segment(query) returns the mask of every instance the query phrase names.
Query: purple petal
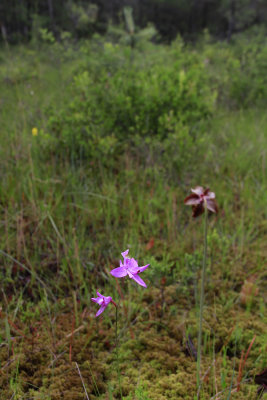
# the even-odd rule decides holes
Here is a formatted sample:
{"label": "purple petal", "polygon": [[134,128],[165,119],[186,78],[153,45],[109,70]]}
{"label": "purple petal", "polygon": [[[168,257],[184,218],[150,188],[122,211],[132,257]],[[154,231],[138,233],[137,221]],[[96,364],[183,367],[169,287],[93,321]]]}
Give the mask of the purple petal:
{"label": "purple petal", "polygon": [[197,194],[192,194],[188,196],[184,199],[184,203],[187,205],[197,205],[202,201]]}
{"label": "purple petal", "polygon": [[96,303],[98,303],[98,298],[91,298],[92,301]]}
{"label": "purple petal", "polygon": [[97,317],[104,311],[107,306],[108,305],[103,304],[98,311],[95,316]]}
{"label": "purple petal", "polygon": [[128,268],[127,271],[127,273],[130,278],[133,278],[133,273],[132,275],[131,270],[130,272]]}
{"label": "purple petal", "polygon": [[135,273],[132,277],[132,279],[133,279],[140,285],[146,288],[147,286],[143,280],[136,274]]}
{"label": "purple petal", "polygon": [[128,255],[129,251],[129,249],[127,249],[127,250],[121,253],[121,254],[123,257],[124,258]]}
{"label": "purple petal", "polygon": [[107,296],[106,298],[105,296],[105,304],[107,305],[112,301],[112,297],[111,296]]}
{"label": "purple petal", "polygon": [[142,272],[151,264],[147,264],[147,265],[140,267],[139,266],[139,271]]}
{"label": "purple petal", "polygon": [[135,274],[139,272],[139,269],[137,261],[133,258],[131,258],[130,260],[129,258],[128,266],[127,266],[129,271],[133,274]]}
{"label": "purple petal", "polygon": [[101,295],[97,290],[97,295],[102,298],[105,296]]}
{"label": "purple petal", "polygon": [[215,199],[215,193],[213,192],[208,191],[208,192],[206,196],[207,199]]}
{"label": "purple petal", "polygon": [[110,274],[117,278],[125,277],[127,275],[127,271],[126,271],[125,267],[121,266],[121,267],[116,268],[111,271],[110,270]]}
{"label": "purple petal", "polygon": [[104,303],[104,299],[99,297],[94,300],[96,301],[92,300],[95,302],[100,305],[102,305]]}
{"label": "purple petal", "polygon": [[198,186],[193,189],[191,189],[192,193],[193,193],[199,196],[203,194],[204,192],[204,191],[203,187],[199,186]]}
{"label": "purple petal", "polygon": [[138,263],[134,258],[130,258],[129,261],[130,266],[134,268],[137,267],[138,269]]}
{"label": "purple petal", "polygon": [[207,207],[209,210],[215,213],[219,212],[218,211],[218,207],[215,201],[213,200],[211,200],[207,199],[206,201]]}

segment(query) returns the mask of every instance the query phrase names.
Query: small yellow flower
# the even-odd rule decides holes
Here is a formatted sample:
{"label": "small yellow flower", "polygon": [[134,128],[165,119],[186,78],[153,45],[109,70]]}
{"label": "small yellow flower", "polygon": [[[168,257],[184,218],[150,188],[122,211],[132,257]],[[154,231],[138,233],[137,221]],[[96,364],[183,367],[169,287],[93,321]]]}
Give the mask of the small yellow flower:
{"label": "small yellow flower", "polygon": [[33,129],[32,127],[32,134],[33,136],[37,136],[38,134],[38,130],[35,126]]}

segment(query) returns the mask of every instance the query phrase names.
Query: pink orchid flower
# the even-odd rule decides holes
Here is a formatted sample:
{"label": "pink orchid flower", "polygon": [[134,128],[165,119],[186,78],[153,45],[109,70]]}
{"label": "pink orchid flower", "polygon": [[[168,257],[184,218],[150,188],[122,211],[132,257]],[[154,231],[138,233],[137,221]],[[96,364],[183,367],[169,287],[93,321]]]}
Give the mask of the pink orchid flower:
{"label": "pink orchid flower", "polygon": [[91,298],[91,300],[99,305],[100,305],[100,309],[97,311],[96,316],[97,317],[104,311],[110,302],[116,306],[117,307],[116,303],[113,301],[111,296],[106,296],[108,297],[101,295],[98,291],[97,294],[98,298]]}
{"label": "pink orchid flower", "polygon": [[191,205],[192,207],[193,213],[192,215],[194,218],[197,217],[203,213],[205,209],[205,207],[212,212],[216,213],[218,212],[218,208],[217,204],[215,200],[215,193],[211,192],[209,188],[204,189],[203,187],[199,186],[195,187],[197,188],[191,189],[192,193],[193,194],[191,194],[185,198],[184,203],[187,205]]}
{"label": "pink orchid flower", "polygon": [[140,285],[144,287],[147,287],[144,281],[140,278],[138,274],[146,269],[149,265],[148,263],[147,265],[140,267],[138,266],[138,262],[133,258],[129,258],[127,257],[129,250],[129,249],[122,253],[121,253],[123,257],[123,264],[121,260],[120,261],[120,267],[116,268],[109,272],[115,277],[118,278],[124,277],[128,275],[131,279],[133,279]]}

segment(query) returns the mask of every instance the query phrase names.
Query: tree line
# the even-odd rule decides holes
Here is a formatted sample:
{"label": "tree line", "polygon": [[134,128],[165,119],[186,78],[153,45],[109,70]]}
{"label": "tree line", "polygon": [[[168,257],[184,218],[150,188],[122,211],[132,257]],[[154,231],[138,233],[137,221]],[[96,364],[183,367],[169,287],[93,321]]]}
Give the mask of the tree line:
{"label": "tree line", "polygon": [[124,7],[131,7],[134,21],[136,26],[143,28],[149,23],[153,23],[158,32],[161,39],[165,41],[171,41],[179,33],[186,39],[194,38],[206,28],[214,36],[230,39],[234,33],[245,31],[255,25],[267,26],[267,0],[261,0],[96,0],[90,1],[82,0],[0,0],[0,17],[1,39],[11,42],[29,41],[41,27],[53,32],[56,38],[63,31],[68,31],[75,37],[89,37],[96,32],[101,34],[106,32],[110,24],[124,24]]}

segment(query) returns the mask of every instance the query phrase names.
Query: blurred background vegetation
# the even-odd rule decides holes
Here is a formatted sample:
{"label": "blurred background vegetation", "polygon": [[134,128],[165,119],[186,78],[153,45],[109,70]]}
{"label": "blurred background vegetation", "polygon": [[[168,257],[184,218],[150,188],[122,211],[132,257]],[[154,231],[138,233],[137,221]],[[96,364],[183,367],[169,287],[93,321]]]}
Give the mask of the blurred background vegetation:
{"label": "blurred background vegetation", "polygon": [[0,6],[0,24],[3,37],[7,37],[9,41],[13,43],[22,40],[27,41],[32,40],[40,28],[49,30],[59,39],[61,31],[68,31],[76,38],[87,37],[97,33],[106,33],[111,23],[117,25],[124,24],[124,11],[126,7],[131,7],[135,24],[141,28],[145,28],[149,22],[154,25],[158,33],[157,40],[170,41],[180,34],[187,39],[194,40],[205,29],[218,38],[225,38],[229,40],[233,34],[245,31],[253,26],[267,26],[267,4],[265,0],[130,0],[97,0],[93,1],[77,0],[2,0]]}

